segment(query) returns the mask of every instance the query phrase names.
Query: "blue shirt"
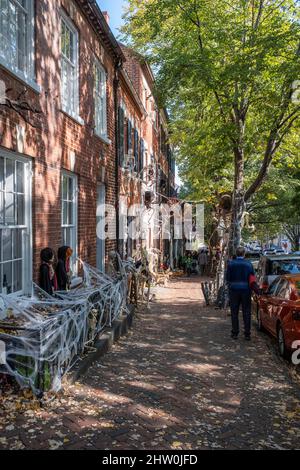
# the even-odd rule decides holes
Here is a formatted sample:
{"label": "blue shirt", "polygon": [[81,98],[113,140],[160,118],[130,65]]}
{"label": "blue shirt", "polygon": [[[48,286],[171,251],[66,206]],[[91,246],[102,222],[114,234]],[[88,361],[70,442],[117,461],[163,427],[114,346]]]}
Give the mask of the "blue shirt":
{"label": "blue shirt", "polygon": [[228,264],[226,275],[226,280],[229,286],[229,289],[233,291],[250,291],[249,280],[250,275],[254,275],[254,271],[253,267],[251,263],[243,258],[238,258],[231,261]]}

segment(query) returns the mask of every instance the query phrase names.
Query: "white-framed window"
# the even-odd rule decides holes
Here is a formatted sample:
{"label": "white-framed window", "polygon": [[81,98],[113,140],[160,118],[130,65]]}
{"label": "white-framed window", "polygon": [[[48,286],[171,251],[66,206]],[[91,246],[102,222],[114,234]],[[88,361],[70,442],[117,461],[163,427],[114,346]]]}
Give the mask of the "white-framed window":
{"label": "white-framed window", "polygon": [[4,152],[0,151],[0,292],[8,294],[17,293],[26,293],[30,292],[32,273],[31,237],[31,163],[20,157],[11,156],[8,152]]}
{"label": "white-framed window", "polygon": [[95,114],[95,132],[101,137],[107,138],[107,95],[106,76],[106,72],[100,63],[96,59],[94,70],[94,92]]}
{"label": "white-framed window", "polygon": [[77,176],[71,173],[63,172],[62,176],[62,242],[63,246],[69,246],[73,249],[72,262],[72,269],[73,273],[77,273],[77,265],[76,261],[77,253],[77,215],[78,211],[77,194]]}
{"label": "white-framed window", "polygon": [[79,42],[78,32],[70,19],[62,12],[61,21],[61,96],[62,110],[77,120],[79,117]]}
{"label": "white-framed window", "polygon": [[34,80],[34,19],[34,4],[33,0],[0,0],[0,63],[11,71],[24,81],[36,88],[37,86]]}

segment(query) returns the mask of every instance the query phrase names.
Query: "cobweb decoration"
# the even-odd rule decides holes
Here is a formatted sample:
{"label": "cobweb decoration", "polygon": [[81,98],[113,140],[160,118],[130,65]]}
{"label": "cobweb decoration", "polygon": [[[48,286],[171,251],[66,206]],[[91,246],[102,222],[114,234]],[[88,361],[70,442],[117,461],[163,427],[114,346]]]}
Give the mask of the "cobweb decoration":
{"label": "cobweb decoration", "polygon": [[0,366],[0,373],[13,376],[21,388],[31,388],[37,396],[47,390],[58,391],[61,387],[61,381],[63,377],[91,344],[105,327],[110,326],[123,313],[128,314],[127,301],[127,275],[135,268],[129,263],[123,263],[118,256],[119,270],[113,278],[82,262],[84,275],[82,285],[73,290],[66,292],[56,292],[54,297],[50,296],[34,284],[31,297],[21,296],[0,296],[2,307],[8,317],[0,322],[0,341],[5,342],[6,363]]}

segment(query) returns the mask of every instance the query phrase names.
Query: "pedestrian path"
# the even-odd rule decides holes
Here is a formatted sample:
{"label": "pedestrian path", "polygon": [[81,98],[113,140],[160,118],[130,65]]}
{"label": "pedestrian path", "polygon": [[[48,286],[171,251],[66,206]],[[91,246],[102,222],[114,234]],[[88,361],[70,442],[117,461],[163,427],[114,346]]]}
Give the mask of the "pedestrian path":
{"label": "pedestrian path", "polygon": [[0,448],[22,448],[113,449],[286,449],[300,448],[300,387],[291,377],[288,365],[276,355],[273,343],[267,336],[254,332],[252,342],[247,344],[242,337],[235,343],[230,337],[230,318],[222,312],[203,306],[199,278],[191,277],[170,282],[169,288],[160,288],[150,311],[139,312],[133,330],[115,346],[113,350],[92,367],[79,383],[66,387],[64,395],[42,409],[29,411],[24,415],[12,413],[9,422],[5,413],[0,414]]}

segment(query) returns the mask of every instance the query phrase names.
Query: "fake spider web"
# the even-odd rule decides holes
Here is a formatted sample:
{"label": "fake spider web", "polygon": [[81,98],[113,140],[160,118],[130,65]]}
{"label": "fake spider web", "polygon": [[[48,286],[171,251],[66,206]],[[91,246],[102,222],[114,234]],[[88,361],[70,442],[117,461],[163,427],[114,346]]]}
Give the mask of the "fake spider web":
{"label": "fake spider web", "polygon": [[5,345],[6,364],[0,365],[0,373],[6,374],[13,377],[22,389],[30,387],[35,394],[40,395],[44,390],[58,391],[61,387],[62,376],[67,373],[89,345],[92,345],[97,336],[105,327],[110,326],[123,313],[128,315],[127,300],[127,279],[128,273],[133,272],[135,268],[131,263],[123,263],[117,254],[117,260],[119,267],[114,276],[109,276],[83,262],[83,284],[75,289],[67,292],[56,292],[54,297],[49,296],[37,286],[33,285],[33,294],[30,298],[25,296],[0,296],[3,304],[2,308],[8,313],[10,318],[0,322],[0,339]]}

